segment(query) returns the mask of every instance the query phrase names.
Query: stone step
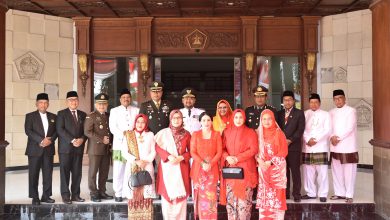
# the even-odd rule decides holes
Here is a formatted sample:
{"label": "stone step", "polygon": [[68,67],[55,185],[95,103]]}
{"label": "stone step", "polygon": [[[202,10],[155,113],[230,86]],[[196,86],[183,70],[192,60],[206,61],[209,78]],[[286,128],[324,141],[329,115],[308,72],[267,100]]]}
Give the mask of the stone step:
{"label": "stone step", "polygon": [[[115,204],[117,203],[80,203],[69,205],[59,203],[57,204],[42,204],[39,206],[35,206],[28,204],[6,204],[3,208],[3,214],[0,214],[0,219],[112,219],[116,220],[123,219],[127,219],[127,205],[124,203]],[[351,204],[333,203],[288,203],[288,209],[286,212],[285,219],[341,219],[356,219],[379,220],[384,219],[375,213],[375,203],[355,203]],[[162,220],[161,205],[160,200],[154,200],[154,212],[155,220]],[[226,206],[218,206],[218,219],[227,219]],[[187,219],[191,220],[194,219],[193,212],[193,206],[190,201],[187,207]],[[258,219],[258,212],[254,204],[252,211],[252,215],[251,219]]]}

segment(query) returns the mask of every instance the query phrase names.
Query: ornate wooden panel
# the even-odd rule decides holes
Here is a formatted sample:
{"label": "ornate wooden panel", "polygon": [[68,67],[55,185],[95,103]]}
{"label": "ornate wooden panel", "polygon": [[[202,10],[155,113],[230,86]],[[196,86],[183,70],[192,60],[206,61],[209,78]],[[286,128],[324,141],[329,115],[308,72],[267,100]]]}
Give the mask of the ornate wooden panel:
{"label": "ornate wooden panel", "polygon": [[74,18],[76,29],[76,54],[89,54],[90,52],[90,24],[91,18],[88,18],[80,17],[78,18]]}
{"label": "ornate wooden panel", "polygon": [[[152,43],[153,53],[158,55],[159,54],[241,54],[241,22],[239,18],[231,18],[221,19],[217,18],[191,19],[186,19],[156,18],[153,23],[153,28]],[[191,49],[190,44],[195,42],[196,36],[192,39],[186,38],[195,30],[197,30],[205,35],[202,39],[206,42],[203,49]]]}
{"label": "ornate wooden panel", "polygon": [[302,25],[301,18],[289,17],[291,18],[260,18],[258,25],[258,54],[263,55],[277,55],[300,54],[302,51]]}

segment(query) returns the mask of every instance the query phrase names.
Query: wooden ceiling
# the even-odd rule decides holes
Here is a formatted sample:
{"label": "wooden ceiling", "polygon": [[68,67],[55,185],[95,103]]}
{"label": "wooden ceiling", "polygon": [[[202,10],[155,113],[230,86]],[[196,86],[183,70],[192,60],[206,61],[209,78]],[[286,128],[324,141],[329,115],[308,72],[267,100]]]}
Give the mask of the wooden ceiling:
{"label": "wooden ceiling", "polygon": [[138,17],[142,16],[165,17],[213,17],[236,16],[298,16],[311,15],[322,16],[336,14],[364,9],[368,8],[372,0],[6,0],[8,7],[13,9],[57,16],[66,17],[86,16],[89,17]]}

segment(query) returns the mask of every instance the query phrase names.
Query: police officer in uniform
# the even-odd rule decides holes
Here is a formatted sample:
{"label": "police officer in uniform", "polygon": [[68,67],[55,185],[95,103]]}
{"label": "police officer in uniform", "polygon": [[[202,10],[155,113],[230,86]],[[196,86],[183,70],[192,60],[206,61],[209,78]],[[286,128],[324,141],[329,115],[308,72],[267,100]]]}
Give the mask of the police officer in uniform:
{"label": "police officer in uniform", "polygon": [[186,88],[182,90],[182,101],[184,108],[179,109],[183,115],[183,118],[184,128],[192,134],[192,133],[201,129],[201,125],[199,119],[199,115],[205,111],[202,109],[196,108],[194,107],[196,100],[196,91],[192,88]]}
{"label": "police officer in uniform", "polygon": [[[109,128],[109,114],[107,113],[108,101],[108,97],[106,94],[102,93],[95,96],[95,111],[91,112],[86,118],[84,126],[84,132],[88,139],[88,143],[87,150],[89,158],[88,184],[90,192],[91,200],[95,202],[99,202],[103,199],[113,199],[113,196],[107,195],[106,192],[106,182],[108,177],[110,166],[110,158],[111,138],[111,134]],[[98,183],[98,187],[96,184],[96,176],[99,172]]]}
{"label": "police officer in uniform", "polygon": [[256,104],[245,109],[246,119],[246,125],[250,128],[257,129],[259,125],[260,116],[263,110],[268,109],[272,110],[274,113],[276,118],[276,110],[273,106],[267,105],[267,97],[268,89],[263,86],[259,85],[252,90],[254,98],[255,103]]}
{"label": "police officer in uniform", "polygon": [[162,82],[153,81],[150,87],[150,92],[151,100],[142,103],[140,109],[140,113],[147,115],[149,120],[149,129],[155,134],[162,129],[169,127],[169,114],[172,109],[172,106],[170,102],[165,100],[161,100],[163,93],[163,88],[164,86]]}

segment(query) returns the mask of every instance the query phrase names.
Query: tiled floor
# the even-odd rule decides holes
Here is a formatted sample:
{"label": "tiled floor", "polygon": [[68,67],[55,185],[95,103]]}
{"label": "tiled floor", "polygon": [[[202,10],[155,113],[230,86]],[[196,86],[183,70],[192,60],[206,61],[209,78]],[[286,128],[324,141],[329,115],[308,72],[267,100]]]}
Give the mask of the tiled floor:
{"label": "tiled floor", "polygon": [[[25,170],[21,171],[10,171],[6,173],[6,204],[31,204],[31,200],[28,196],[28,172]],[[358,171],[356,183],[355,190],[354,203],[374,203],[373,179],[373,175],[372,170],[363,169],[359,169]],[[53,197],[56,201],[56,203],[62,203],[60,193],[60,181],[59,168],[55,167],[53,175]],[[81,197],[86,199],[86,203],[92,203],[90,200],[87,179],[88,167],[84,165],[83,170],[83,174],[81,186]],[[333,195],[332,177],[329,169],[330,190],[329,195]],[[112,183],[107,183],[108,194],[113,195],[112,187]],[[302,203],[319,203],[319,200],[303,200]],[[338,201],[332,201],[332,203],[344,203],[343,199]],[[112,200],[105,200],[104,203],[116,203]],[[125,204],[126,200],[122,203]],[[42,192],[40,187],[40,192]],[[288,202],[293,202],[288,200]],[[41,178],[40,183],[41,185]]]}

